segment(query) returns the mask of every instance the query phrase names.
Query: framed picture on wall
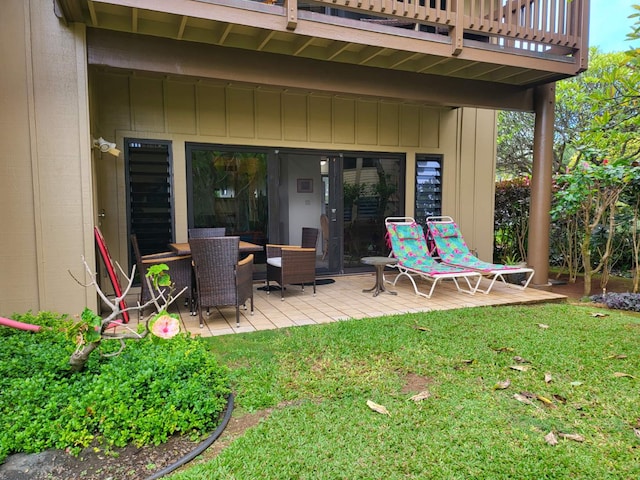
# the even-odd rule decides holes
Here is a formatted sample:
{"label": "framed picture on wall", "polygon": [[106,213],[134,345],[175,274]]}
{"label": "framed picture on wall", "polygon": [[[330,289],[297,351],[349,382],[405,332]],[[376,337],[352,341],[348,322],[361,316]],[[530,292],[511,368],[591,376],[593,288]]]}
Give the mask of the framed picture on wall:
{"label": "framed picture on wall", "polygon": [[300,178],[298,179],[297,180],[297,192],[300,193],[313,193],[313,179],[307,178]]}

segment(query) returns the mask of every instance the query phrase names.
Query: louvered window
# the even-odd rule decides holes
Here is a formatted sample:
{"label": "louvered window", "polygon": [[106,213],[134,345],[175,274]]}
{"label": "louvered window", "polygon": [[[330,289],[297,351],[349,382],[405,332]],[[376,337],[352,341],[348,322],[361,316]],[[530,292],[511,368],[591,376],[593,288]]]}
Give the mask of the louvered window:
{"label": "louvered window", "polygon": [[427,217],[432,216],[438,216],[442,214],[441,208],[442,202],[442,157],[438,155],[416,155],[416,184],[415,217],[417,222],[421,224],[425,223]]}

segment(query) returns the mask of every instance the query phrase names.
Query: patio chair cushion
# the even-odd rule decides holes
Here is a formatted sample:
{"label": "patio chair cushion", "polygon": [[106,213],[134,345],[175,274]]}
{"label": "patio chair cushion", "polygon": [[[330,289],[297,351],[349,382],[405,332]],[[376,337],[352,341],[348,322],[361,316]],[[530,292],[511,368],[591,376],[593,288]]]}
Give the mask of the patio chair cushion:
{"label": "patio chair cushion", "polygon": [[271,265],[275,267],[281,268],[282,264],[282,257],[273,257],[267,259],[267,264]]}
{"label": "patio chair cushion", "polygon": [[423,235],[419,229],[417,224],[411,224],[407,225],[394,225],[394,229],[398,238],[401,240],[410,239],[416,239],[416,240],[420,239]]}
{"label": "patio chair cushion", "polygon": [[451,273],[451,267],[442,265],[429,255],[422,227],[413,221],[411,224],[401,224],[389,223],[387,226],[391,234],[392,250],[395,256],[403,266],[433,274]]}
{"label": "patio chair cushion", "polygon": [[458,229],[456,223],[441,223],[436,225],[432,232],[434,236],[438,236],[444,238],[458,237]]}

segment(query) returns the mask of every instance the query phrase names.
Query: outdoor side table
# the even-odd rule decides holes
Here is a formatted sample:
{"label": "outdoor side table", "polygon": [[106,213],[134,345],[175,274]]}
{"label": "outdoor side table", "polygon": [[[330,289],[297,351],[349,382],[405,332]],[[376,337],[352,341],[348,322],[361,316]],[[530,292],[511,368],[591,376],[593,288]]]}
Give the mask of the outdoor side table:
{"label": "outdoor side table", "polygon": [[393,295],[397,295],[398,292],[386,290],[384,286],[384,274],[383,272],[386,265],[395,265],[398,261],[396,258],[390,257],[372,256],[374,257],[365,257],[361,258],[361,263],[368,265],[373,265],[376,269],[376,282],[373,288],[363,290],[363,292],[373,292],[374,297],[383,291]]}

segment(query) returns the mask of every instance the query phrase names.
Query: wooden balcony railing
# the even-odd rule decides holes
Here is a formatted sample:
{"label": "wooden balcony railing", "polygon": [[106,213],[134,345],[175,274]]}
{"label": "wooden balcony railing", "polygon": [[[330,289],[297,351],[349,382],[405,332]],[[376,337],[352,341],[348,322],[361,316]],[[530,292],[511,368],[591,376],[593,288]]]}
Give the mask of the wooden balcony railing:
{"label": "wooden balcony railing", "polygon": [[467,40],[484,43],[493,48],[527,51],[543,56],[570,57],[587,47],[588,17],[588,0],[315,0],[303,4],[298,0],[284,0],[289,30],[295,30],[298,19],[298,9],[307,9],[309,5],[319,6],[324,14],[344,16],[344,12],[349,12],[350,17],[372,22],[402,25],[412,24],[415,30],[434,33],[450,37],[452,55],[460,55]]}

